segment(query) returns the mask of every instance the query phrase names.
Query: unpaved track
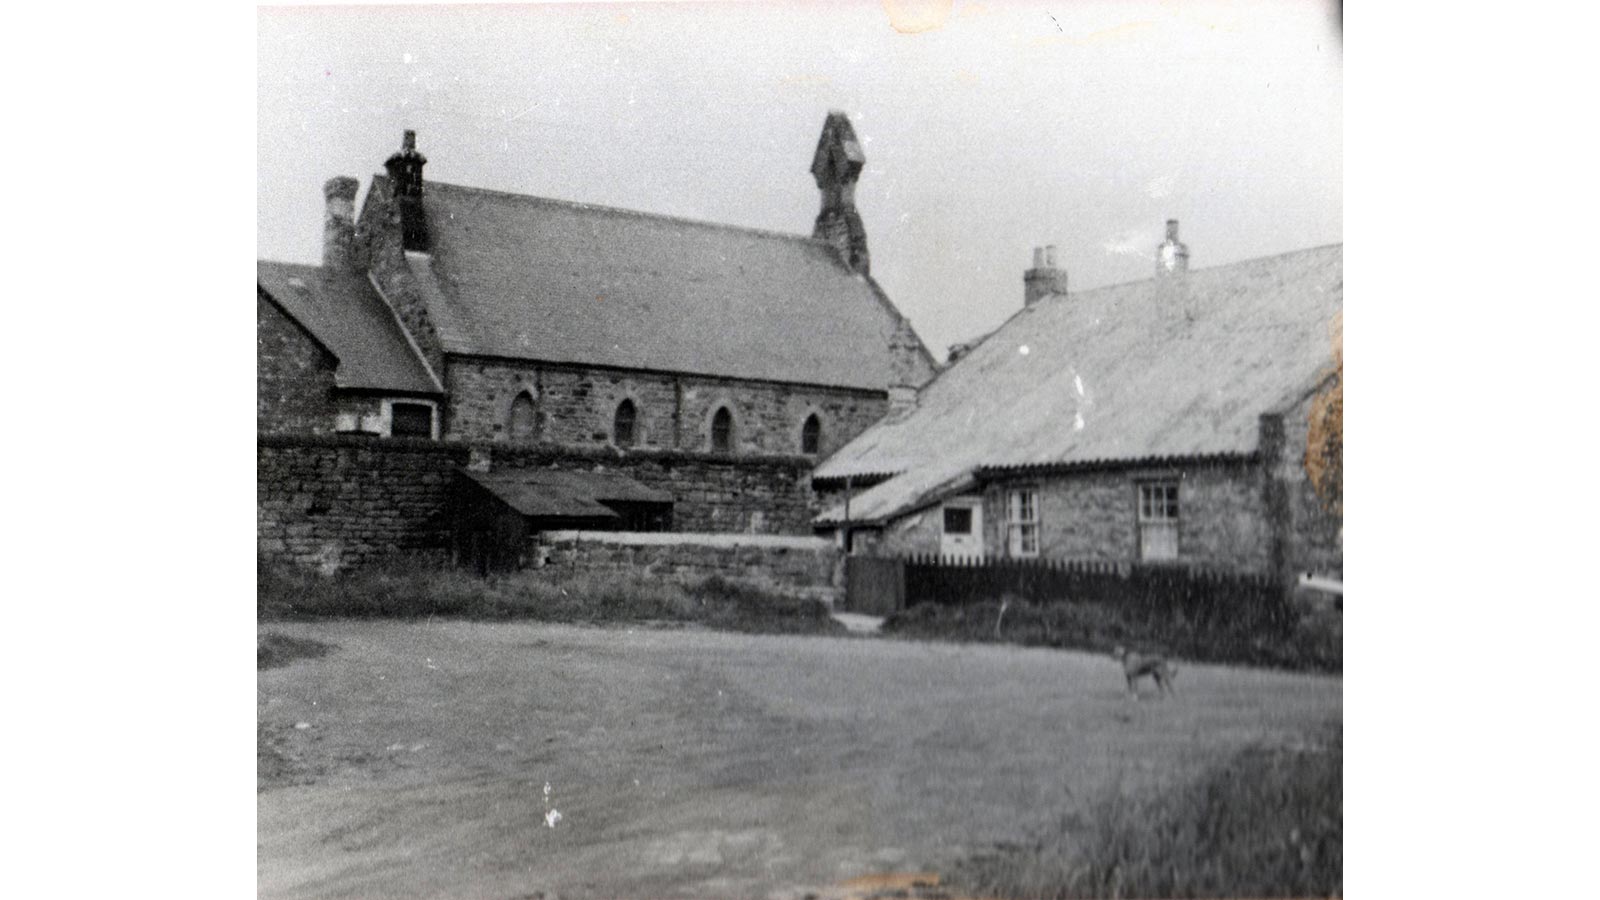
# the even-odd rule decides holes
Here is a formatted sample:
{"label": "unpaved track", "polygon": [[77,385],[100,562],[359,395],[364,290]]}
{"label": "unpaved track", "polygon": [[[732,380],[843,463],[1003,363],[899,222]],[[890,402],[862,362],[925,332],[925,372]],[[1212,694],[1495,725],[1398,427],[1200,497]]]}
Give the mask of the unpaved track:
{"label": "unpaved track", "polygon": [[1176,699],[1129,703],[1113,660],[1069,652],[844,638],[753,636],[692,630],[450,622],[276,623],[264,629],[337,644],[332,654],[259,673],[259,720],[288,760],[258,795],[258,890],[262,898],[583,897],[795,897],[868,872],[946,870],[955,859],[997,842],[1013,841],[1119,785],[1129,789],[1187,773],[1248,743],[1286,741],[1342,715],[1339,679],[1183,665]]}

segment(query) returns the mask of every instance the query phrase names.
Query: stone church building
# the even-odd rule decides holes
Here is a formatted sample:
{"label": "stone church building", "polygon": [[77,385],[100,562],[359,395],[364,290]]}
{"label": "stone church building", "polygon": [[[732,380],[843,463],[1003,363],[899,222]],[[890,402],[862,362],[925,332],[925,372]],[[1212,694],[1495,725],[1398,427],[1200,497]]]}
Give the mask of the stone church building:
{"label": "stone church building", "polygon": [[865,159],[847,117],[830,113],[810,165],[822,202],[811,236],[780,233],[428,181],[413,131],[373,178],[358,215],[354,202],[360,184],[347,176],[327,181],[322,266],[258,261],[258,429],[263,435],[359,433],[491,445],[533,445],[825,458],[914,394],[937,370],[933,357],[870,274],[866,233],[852,196]]}

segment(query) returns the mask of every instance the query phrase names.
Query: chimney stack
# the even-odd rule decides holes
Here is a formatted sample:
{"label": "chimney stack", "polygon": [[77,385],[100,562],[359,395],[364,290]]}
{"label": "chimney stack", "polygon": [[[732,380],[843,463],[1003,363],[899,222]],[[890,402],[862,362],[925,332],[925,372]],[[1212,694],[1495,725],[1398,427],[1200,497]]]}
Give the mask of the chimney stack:
{"label": "chimney stack", "polygon": [[359,186],[358,179],[346,176],[336,176],[325,183],[323,190],[325,198],[325,214],[322,263],[323,267],[331,271],[352,271],[356,269],[355,248],[354,202]]}
{"label": "chimney stack", "polygon": [[1158,277],[1169,277],[1185,274],[1188,268],[1188,248],[1178,240],[1178,220],[1173,219],[1166,222],[1166,240],[1158,247],[1156,273]]}
{"label": "chimney stack", "polygon": [[918,391],[915,387],[904,385],[896,385],[889,388],[888,394],[889,400],[888,409],[885,417],[887,421],[896,421],[904,417],[916,409],[918,404]]}
{"label": "chimney stack", "polygon": [[826,118],[810,170],[822,194],[822,205],[814,227],[813,237],[831,244],[842,263],[854,273],[869,274],[870,262],[864,226],[854,203],[854,188],[866,159],[846,114],[832,110]]}
{"label": "chimney stack", "polygon": [[1031,306],[1042,297],[1050,295],[1066,295],[1068,290],[1068,271],[1056,267],[1056,248],[1054,244],[1033,249],[1033,267],[1025,271],[1024,277],[1025,295],[1025,306]]}
{"label": "chimney stack", "polygon": [[416,132],[408,129],[404,131],[402,149],[390,157],[385,164],[391,184],[391,191],[400,216],[404,249],[408,251],[428,251],[429,243],[423,205],[423,167],[428,160],[416,150]]}

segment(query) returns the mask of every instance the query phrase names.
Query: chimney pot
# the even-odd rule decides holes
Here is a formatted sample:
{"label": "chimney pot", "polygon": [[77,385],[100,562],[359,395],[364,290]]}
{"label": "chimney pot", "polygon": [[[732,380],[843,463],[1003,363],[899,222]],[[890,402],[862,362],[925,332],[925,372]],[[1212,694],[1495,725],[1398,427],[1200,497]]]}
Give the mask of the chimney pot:
{"label": "chimney pot", "polygon": [[423,170],[428,160],[415,149],[416,135],[415,130],[405,129],[403,135],[402,149],[388,158],[385,164],[391,184],[391,193],[400,219],[404,249],[410,251],[427,251],[430,245],[423,202],[424,185]]}
{"label": "chimney pot", "polygon": [[1024,272],[1024,306],[1030,306],[1046,295],[1066,295],[1068,285],[1068,274],[1066,270],[1057,267],[1056,246],[1052,244],[1034,248],[1033,255],[1033,267]]}
{"label": "chimney pot", "polygon": [[1178,220],[1169,218],[1166,222],[1166,240],[1158,247],[1156,269],[1158,278],[1183,274],[1188,270],[1188,248],[1178,240]]}

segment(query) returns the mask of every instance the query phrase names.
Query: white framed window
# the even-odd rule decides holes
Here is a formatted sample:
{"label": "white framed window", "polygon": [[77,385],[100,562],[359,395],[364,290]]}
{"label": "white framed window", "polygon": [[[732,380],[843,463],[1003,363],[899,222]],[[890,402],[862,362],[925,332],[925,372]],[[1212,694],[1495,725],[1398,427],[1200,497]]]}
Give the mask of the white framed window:
{"label": "white framed window", "polygon": [[1037,557],[1039,553],[1039,515],[1037,490],[1031,487],[1015,489],[1008,492],[1007,503],[1007,549],[1010,557]]}
{"label": "white framed window", "polygon": [[946,558],[982,559],[985,555],[982,497],[958,497],[950,500],[944,504],[940,513],[940,555]]}
{"label": "white framed window", "polygon": [[1139,499],[1138,520],[1139,525],[1140,559],[1150,561],[1176,560],[1178,556],[1179,486],[1177,481],[1162,481],[1138,484]]}

